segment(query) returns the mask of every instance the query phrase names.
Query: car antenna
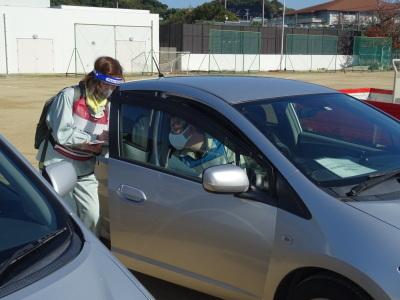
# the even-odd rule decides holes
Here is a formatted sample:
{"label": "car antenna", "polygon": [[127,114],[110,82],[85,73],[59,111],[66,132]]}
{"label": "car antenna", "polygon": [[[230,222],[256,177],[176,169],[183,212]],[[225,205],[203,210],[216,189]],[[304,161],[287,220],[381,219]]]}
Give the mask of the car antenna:
{"label": "car antenna", "polygon": [[152,54],[152,58],[155,64],[158,71],[158,77],[161,78],[165,77],[163,73],[161,73],[159,66],[153,55]]}

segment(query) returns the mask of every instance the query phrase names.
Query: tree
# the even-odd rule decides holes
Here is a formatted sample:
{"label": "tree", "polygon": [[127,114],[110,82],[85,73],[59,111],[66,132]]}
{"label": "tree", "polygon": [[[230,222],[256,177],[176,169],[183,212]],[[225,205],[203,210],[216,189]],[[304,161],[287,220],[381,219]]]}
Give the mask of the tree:
{"label": "tree", "polygon": [[193,9],[179,9],[172,11],[167,12],[167,17],[165,20],[166,23],[193,23],[201,21],[217,21],[221,22],[228,21],[233,21],[238,20],[237,16],[233,13],[225,9],[219,0],[213,0],[215,1],[205,3]]}
{"label": "tree", "polygon": [[192,9],[177,9],[171,8],[173,9],[168,9],[164,16],[164,23],[176,23],[174,24],[188,23],[191,18]]}
{"label": "tree", "polygon": [[[193,23],[201,21],[234,21],[244,17],[247,9],[249,12],[249,17],[262,17],[262,0],[228,0],[228,10],[225,10],[224,4],[225,0],[214,0],[203,4],[195,8],[185,9],[168,9],[168,6],[157,0],[118,0],[119,8],[134,9],[144,9],[149,10],[153,13],[158,13],[163,19],[165,23]],[[51,6],[63,5],[77,5],[101,7],[116,7],[117,0],[51,0]],[[277,0],[265,0],[265,17],[268,18],[281,15],[283,10],[282,4]]]}
{"label": "tree", "polygon": [[224,6],[218,1],[214,1],[207,3],[205,3],[193,9],[191,19],[192,17],[192,23],[196,21],[233,21],[238,20],[235,14],[229,11],[225,10]]}
{"label": "tree", "polygon": [[[232,11],[241,18],[244,19],[246,18],[246,11],[247,9],[250,17],[262,17],[262,0],[228,0],[228,10]],[[270,18],[282,15],[283,6],[278,0],[273,0],[269,1],[265,0],[265,17]]]}
{"label": "tree", "polygon": [[400,49],[400,0],[386,0],[388,1],[377,0],[379,9],[378,8],[377,14],[378,22],[368,27],[365,34],[370,37],[391,37],[393,42],[393,48]]}

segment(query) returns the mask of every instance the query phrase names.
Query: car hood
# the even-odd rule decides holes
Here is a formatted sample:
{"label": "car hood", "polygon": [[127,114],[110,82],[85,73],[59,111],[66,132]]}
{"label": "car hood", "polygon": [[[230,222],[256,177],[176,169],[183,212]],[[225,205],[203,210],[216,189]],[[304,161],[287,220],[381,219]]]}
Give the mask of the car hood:
{"label": "car hood", "polygon": [[10,299],[41,300],[46,299],[71,300],[69,299],[80,300],[94,299],[99,300],[110,300],[115,299],[121,300],[125,299],[144,300],[154,299],[132,274],[124,267],[98,242],[93,239],[90,242],[86,241],[80,254],[70,263],[31,285],[21,290],[10,295]]}
{"label": "car hood", "polygon": [[376,201],[372,202],[347,202],[347,204],[366,213],[391,225],[399,229],[400,229],[400,201]]}

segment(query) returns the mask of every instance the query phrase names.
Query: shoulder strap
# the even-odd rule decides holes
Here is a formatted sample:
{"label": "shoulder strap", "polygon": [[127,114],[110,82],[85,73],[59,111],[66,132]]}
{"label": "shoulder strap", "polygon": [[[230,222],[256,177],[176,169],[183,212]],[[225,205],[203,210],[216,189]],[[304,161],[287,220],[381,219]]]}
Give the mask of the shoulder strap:
{"label": "shoulder strap", "polygon": [[47,133],[45,138],[44,143],[41,154],[39,162],[39,169],[43,171],[44,167],[44,162],[46,154],[49,141],[51,134],[51,128]]}
{"label": "shoulder strap", "polygon": [[[54,143],[51,133],[52,135],[52,130],[50,127],[45,138],[45,142],[43,147],[39,162],[39,169],[42,170],[44,169],[44,162],[46,154],[49,141],[51,142],[54,147],[53,142]],[[72,86],[70,87],[74,89],[73,103],[74,102],[80,99],[85,93],[85,88],[83,82],[81,82],[77,85]],[[54,100],[55,96],[51,99]]]}
{"label": "shoulder strap", "polygon": [[85,88],[83,82],[81,82],[77,85],[72,86],[72,87],[74,90],[73,102],[77,101],[78,100],[85,95]]}

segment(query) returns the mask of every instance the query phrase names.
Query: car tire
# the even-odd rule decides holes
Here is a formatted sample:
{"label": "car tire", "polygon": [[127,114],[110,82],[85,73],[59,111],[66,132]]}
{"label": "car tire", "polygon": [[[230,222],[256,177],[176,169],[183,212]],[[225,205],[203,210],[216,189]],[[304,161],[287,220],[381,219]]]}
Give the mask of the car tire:
{"label": "car tire", "polygon": [[327,273],[320,273],[304,279],[295,285],[291,291],[288,300],[372,300],[367,294],[354,284],[344,278]]}

